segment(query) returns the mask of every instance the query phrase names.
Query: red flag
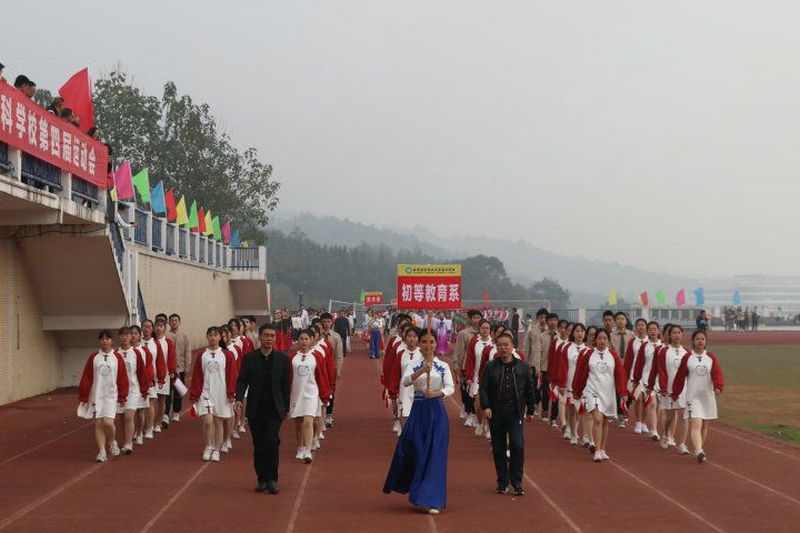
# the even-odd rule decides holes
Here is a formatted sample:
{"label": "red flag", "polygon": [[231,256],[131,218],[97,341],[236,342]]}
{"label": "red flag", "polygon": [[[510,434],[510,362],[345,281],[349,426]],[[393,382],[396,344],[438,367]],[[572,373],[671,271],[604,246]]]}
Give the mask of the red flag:
{"label": "red flag", "polygon": [[484,307],[487,308],[489,307],[490,298],[490,294],[488,289],[484,291],[483,295],[484,303]]}
{"label": "red flag", "polygon": [[231,226],[229,221],[223,225],[221,230],[223,238],[223,243],[226,244],[230,244],[231,240]]}
{"label": "red flag", "polygon": [[165,195],[165,200],[167,212],[167,216],[169,221],[173,222],[177,220],[177,215],[174,194],[173,190],[169,189]]}
{"label": "red flag", "polygon": [[80,124],[80,129],[85,133],[95,125],[93,106],[88,68],[84,68],[72,76],[59,90],[59,95],[65,100],[65,106],[71,109],[78,117]]}
{"label": "red flag", "polygon": [[199,208],[198,211],[198,224],[199,222],[198,231],[199,231],[201,235],[206,231],[205,218],[205,213],[203,209],[204,208]]}
{"label": "red flag", "polygon": [[648,294],[647,291],[640,293],[640,300],[643,306],[647,307],[649,302],[648,298]]}

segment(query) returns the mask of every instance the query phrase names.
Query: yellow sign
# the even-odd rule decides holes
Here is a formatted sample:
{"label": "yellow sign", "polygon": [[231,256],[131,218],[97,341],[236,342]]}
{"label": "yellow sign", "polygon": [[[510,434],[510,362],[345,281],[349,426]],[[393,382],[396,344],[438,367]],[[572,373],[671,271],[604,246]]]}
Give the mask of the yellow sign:
{"label": "yellow sign", "polygon": [[452,276],[461,277],[461,265],[447,265],[429,264],[425,265],[415,264],[399,264],[397,268],[397,277],[412,276],[429,276],[433,277]]}

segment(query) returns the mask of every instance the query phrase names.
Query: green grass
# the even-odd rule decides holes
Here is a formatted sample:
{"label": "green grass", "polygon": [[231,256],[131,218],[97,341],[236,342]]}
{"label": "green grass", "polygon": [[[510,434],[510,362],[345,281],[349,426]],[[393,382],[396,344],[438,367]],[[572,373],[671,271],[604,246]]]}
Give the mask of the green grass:
{"label": "green grass", "polygon": [[719,398],[719,411],[722,419],[735,425],[752,429],[789,442],[800,444],[800,345],[722,345],[709,348],[718,358],[724,372],[725,390]]}

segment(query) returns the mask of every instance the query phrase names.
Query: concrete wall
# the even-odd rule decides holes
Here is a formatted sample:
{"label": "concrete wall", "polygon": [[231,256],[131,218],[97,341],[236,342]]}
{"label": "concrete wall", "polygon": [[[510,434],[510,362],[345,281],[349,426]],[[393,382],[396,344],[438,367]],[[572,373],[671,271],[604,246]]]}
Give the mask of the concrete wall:
{"label": "concrete wall", "polygon": [[61,379],[61,356],[55,333],[42,331],[42,309],[33,289],[32,280],[18,244],[12,239],[0,239],[0,405],[8,403],[34,395],[48,392],[58,387]]}
{"label": "concrete wall", "polygon": [[206,343],[205,333],[208,326],[223,324],[234,315],[233,295],[230,284],[230,275],[213,269],[179,262],[139,252],[137,262],[138,276],[148,317],[152,319],[158,313],[178,313],[182,319],[182,329],[188,333],[193,350]]}

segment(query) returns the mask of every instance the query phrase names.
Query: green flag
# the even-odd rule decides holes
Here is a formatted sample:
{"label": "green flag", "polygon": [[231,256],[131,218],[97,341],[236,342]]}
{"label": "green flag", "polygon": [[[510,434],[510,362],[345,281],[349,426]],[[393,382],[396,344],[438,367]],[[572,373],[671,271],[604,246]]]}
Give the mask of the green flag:
{"label": "green flag", "polygon": [[222,238],[220,223],[218,215],[212,219],[212,228],[214,239],[220,241]]}
{"label": "green flag", "polygon": [[362,290],[360,294],[360,298],[359,300],[362,305],[363,305],[365,298],[365,292],[362,288]]}
{"label": "green flag", "polygon": [[197,206],[196,201],[193,201],[191,205],[190,212],[188,219],[188,227],[191,229],[195,228],[199,226],[198,217]]}
{"label": "green flag", "polygon": [[150,192],[148,171],[147,168],[144,168],[133,177],[133,183],[140,196],[141,202],[150,202]]}
{"label": "green flag", "polygon": [[656,292],[656,300],[658,305],[665,305],[666,303],[666,296],[663,290],[660,290]]}

